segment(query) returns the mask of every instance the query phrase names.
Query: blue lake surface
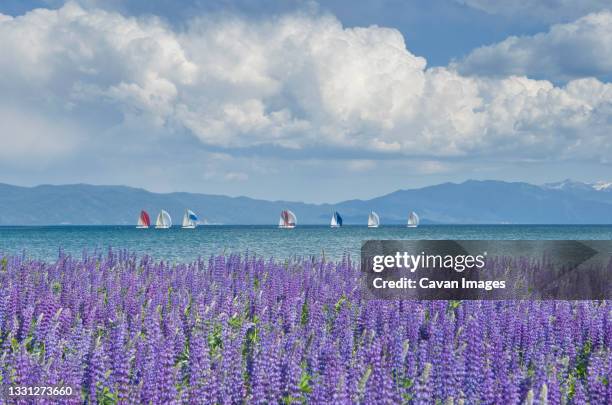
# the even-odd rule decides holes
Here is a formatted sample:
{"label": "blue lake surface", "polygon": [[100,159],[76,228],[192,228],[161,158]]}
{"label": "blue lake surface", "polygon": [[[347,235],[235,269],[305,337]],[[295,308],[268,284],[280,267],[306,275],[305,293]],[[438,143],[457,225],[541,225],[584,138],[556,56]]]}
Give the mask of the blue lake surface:
{"label": "blue lake surface", "polygon": [[297,256],[305,257],[324,253],[327,258],[340,259],[344,253],[358,258],[362,241],[376,239],[492,239],[537,240],[541,239],[612,240],[612,225],[424,225],[417,228],[407,228],[403,226],[383,226],[373,229],[362,226],[347,226],[333,230],[327,226],[309,226],[305,225],[288,230],[270,226],[202,226],[191,230],[175,227],[166,230],[146,229],[136,229],[131,226],[64,226],[28,227],[0,226],[0,254],[24,254],[33,259],[56,260],[60,248],[71,255],[80,257],[84,252],[105,251],[109,248],[126,249],[140,255],[147,254],[156,259],[174,261],[190,261],[213,254],[234,252],[241,253],[248,251],[266,257],[281,259]]}

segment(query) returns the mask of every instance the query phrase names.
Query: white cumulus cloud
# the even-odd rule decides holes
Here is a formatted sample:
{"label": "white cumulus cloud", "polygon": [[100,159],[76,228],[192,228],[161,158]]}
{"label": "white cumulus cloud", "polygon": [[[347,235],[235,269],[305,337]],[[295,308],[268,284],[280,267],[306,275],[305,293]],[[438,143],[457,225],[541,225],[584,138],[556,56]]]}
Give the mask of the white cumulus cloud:
{"label": "white cumulus cloud", "polygon": [[542,1],[532,0],[454,0],[457,2],[468,6],[491,14],[495,14],[541,20],[547,22],[559,22],[575,19],[589,13],[605,10],[609,10],[612,6],[609,0],[546,0]]}
{"label": "white cumulus cloud", "polygon": [[[57,10],[38,9],[19,17],[0,17],[0,83],[2,103],[17,98],[31,116],[55,116],[59,122],[71,121],[82,130],[79,141],[64,138],[65,150],[122,134],[121,143],[142,145],[186,142],[185,134],[205,148],[242,151],[270,148],[282,157],[282,150],[317,155],[323,150],[359,155],[361,159],[375,159],[381,155],[427,157],[498,155],[505,159],[600,158],[610,153],[612,86],[592,78],[571,81],[560,88],[545,80],[533,80],[520,75],[498,78],[462,75],[453,68],[427,68],[425,59],[410,53],[399,30],[375,26],[346,28],[333,16],[294,14],[263,20],[250,20],[236,17],[198,18],[179,31],[154,18],[125,17],[118,13],[85,9],[70,3]],[[55,137],[58,131],[40,131],[39,137]],[[4,130],[0,135],[3,142],[10,136]]]}
{"label": "white cumulus cloud", "polygon": [[526,75],[542,77],[562,81],[583,77],[599,77],[603,79],[612,79],[612,12],[607,11],[588,15],[570,23],[553,25],[548,31],[531,36],[510,37],[499,43],[475,49],[457,65],[460,72],[467,74],[500,76],[511,75]]}

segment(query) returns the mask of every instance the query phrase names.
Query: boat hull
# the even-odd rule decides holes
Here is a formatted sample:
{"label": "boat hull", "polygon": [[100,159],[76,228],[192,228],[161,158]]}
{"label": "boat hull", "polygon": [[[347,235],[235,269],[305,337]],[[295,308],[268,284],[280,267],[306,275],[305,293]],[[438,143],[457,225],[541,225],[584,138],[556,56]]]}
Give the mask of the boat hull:
{"label": "boat hull", "polygon": [[407,228],[417,228],[417,225],[407,225]]}
{"label": "boat hull", "polygon": [[139,229],[148,229],[149,227],[150,226],[142,225],[137,225],[136,228]]}
{"label": "boat hull", "polygon": [[182,229],[194,229],[197,227],[194,225],[185,225],[187,226],[182,226]]}

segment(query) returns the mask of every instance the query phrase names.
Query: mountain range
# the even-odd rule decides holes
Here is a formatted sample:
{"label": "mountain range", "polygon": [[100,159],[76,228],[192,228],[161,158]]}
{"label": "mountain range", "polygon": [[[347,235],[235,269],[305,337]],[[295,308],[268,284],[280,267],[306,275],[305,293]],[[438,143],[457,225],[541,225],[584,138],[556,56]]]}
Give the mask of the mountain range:
{"label": "mountain range", "polygon": [[612,183],[585,183],[568,180],[541,185],[535,185],[522,182],[484,181],[469,180],[462,183],[446,183],[420,188],[400,190],[368,200],[351,200],[330,204],[315,204],[286,201],[269,201],[251,198],[181,192],[167,193],[154,193],[139,188],[80,184],[68,185],[43,185],[32,187],[23,187],[0,183],[0,225],[134,225],[141,209],[147,210],[153,218],[162,207],[168,211],[177,224],[186,208],[192,209],[209,223],[220,224],[277,224],[281,209],[291,209],[297,214],[299,224],[328,224],[334,209],[341,213],[346,224],[365,224],[369,210],[378,211],[382,224],[401,224],[406,222],[409,211],[413,210],[419,213],[422,223],[441,224],[612,224]]}

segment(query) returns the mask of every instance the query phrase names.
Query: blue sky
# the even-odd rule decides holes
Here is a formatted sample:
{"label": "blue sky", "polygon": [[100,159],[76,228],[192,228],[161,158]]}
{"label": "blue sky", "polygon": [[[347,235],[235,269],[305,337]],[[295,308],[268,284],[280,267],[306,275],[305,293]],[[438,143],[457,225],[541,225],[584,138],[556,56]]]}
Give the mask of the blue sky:
{"label": "blue sky", "polygon": [[[275,14],[291,13],[297,10],[311,9],[315,8],[322,12],[333,13],[345,26],[368,26],[373,24],[392,27],[401,31],[413,53],[426,57],[431,66],[447,65],[453,58],[462,57],[473,49],[479,46],[500,41],[511,35],[522,35],[536,33],[547,28],[548,22],[535,19],[530,15],[510,16],[492,14],[457,1],[447,0],[416,1],[396,0],[367,1],[359,2],[344,0],[330,0],[320,3],[294,0],[276,1],[265,0],[219,1],[180,1],[178,7],[176,1],[168,0],[108,0],[99,2],[91,1],[80,2],[85,6],[103,7],[108,10],[116,10],[125,15],[157,15],[176,26],[184,25],[190,18],[201,13],[219,12],[244,15],[253,18],[265,18]],[[5,0],[0,6],[0,12],[14,16],[23,14],[34,8],[62,6],[63,1],[43,0],[31,1],[25,0]]]}
{"label": "blue sky", "polygon": [[218,1],[175,1],[89,0],[68,2],[7,0],[0,4],[0,133],[0,181],[16,184],[66,183],[125,184],[160,191],[188,191],[314,202],[371,197],[399,189],[470,179],[498,179],[541,183],[570,178],[591,182],[611,179],[612,119],[612,13],[606,1],[505,2],[500,0],[366,1]]}

